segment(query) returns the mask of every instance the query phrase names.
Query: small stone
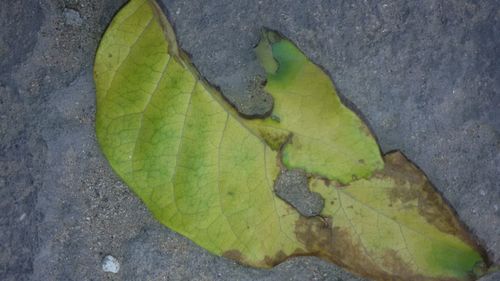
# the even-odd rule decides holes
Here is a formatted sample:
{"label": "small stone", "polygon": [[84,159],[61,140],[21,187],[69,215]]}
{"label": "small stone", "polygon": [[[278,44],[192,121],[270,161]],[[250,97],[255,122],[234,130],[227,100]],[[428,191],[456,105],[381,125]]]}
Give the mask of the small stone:
{"label": "small stone", "polygon": [[81,26],[83,22],[83,20],[81,17],[79,12],[75,10],[66,8],[64,10],[64,15],[66,24],[74,26]]}
{"label": "small stone", "polygon": [[102,270],[105,272],[117,273],[118,272],[120,268],[120,264],[116,258],[110,255],[108,255],[104,257],[101,264],[102,264]]}
{"label": "small stone", "polygon": [[23,221],[26,217],[26,213],[24,213],[19,217],[19,221]]}

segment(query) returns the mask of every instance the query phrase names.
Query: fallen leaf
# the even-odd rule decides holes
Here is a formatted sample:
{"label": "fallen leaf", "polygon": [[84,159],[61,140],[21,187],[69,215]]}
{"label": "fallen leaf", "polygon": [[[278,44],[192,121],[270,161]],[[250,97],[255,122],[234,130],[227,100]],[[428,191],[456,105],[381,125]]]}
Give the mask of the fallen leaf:
{"label": "fallen leaf", "polygon": [[[342,104],[329,77],[290,41],[274,32],[265,32],[256,52],[267,73],[266,91],[274,97],[274,108],[271,116],[264,119],[245,119],[201,76],[191,64],[187,55],[177,46],[173,30],[159,7],[151,0],[131,0],[114,18],[101,41],[94,66],[97,98],[96,131],[100,147],[114,170],[142,200],[160,222],[187,237],[214,254],[226,256],[244,264],[257,267],[271,267],[292,256],[315,255],[343,266],[360,275],[378,280],[473,280],[482,273],[487,261],[480,249],[421,171],[398,152],[381,156],[375,139],[358,116]],[[303,169],[309,176],[309,188],[322,196],[325,205],[320,216],[305,217],[274,193],[274,182],[281,169]]]}

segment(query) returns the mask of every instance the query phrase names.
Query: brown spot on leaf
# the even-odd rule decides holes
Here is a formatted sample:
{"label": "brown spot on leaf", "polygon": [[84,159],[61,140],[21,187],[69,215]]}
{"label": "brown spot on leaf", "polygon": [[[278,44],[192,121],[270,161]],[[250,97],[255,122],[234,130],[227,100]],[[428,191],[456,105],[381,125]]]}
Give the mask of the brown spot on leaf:
{"label": "brown spot on leaf", "polygon": [[322,178],[323,181],[326,186],[329,187],[331,183],[331,180],[327,178]]}
{"label": "brown spot on leaf", "polygon": [[265,255],[264,262],[264,263],[270,267],[273,267],[278,264],[282,261],[288,258],[288,257],[283,251],[279,251],[274,257],[266,256]]}
{"label": "brown spot on leaf", "polygon": [[411,267],[405,262],[404,262],[396,251],[391,249],[385,252],[382,258],[382,263],[381,261],[382,266],[386,268],[390,271],[399,276],[409,276],[413,275],[413,273],[407,269]]}
{"label": "brown spot on leaf", "polygon": [[311,255],[312,254],[306,252],[304,249],[297,248],[289,255],[288,255],[284,252],[280,250],[273,256],[265,256],[262,265],[262,267],[269,268],[271,268],[275,266],[292,257],[303,256]]}
{"label": "brown spot on leaf", "polygon": [[235,250],[231,250],[225,251],[222,255],[222,256],[239,262],[244,263],[244,258],[242,254],[239,250],[233,249]]}
{"label": "brown spot on leaf", "polygon": [[359,242],[353,240],[347,230],[336,227],[331,228],[324,226],[324,222],[318,218],[301,218],[296,222],[295,231],[298,240],[304,244],[306,249],[313,254],[328,260],[346,268],[363,276],[370,277],[383,277],[379,280],[390,280],[390,275],[382,270],[365,254],[363,249]]}
{"label": "brown spot on leaf", "polygon": [[412,184],[418,184],[427,179],[423,173],[414,165],[399,151],[395,151],[384,156],[385,164],[384,170],[378,173],[384,177],[388,176],[395,180],[397,184],[402,185],[409,181]]}

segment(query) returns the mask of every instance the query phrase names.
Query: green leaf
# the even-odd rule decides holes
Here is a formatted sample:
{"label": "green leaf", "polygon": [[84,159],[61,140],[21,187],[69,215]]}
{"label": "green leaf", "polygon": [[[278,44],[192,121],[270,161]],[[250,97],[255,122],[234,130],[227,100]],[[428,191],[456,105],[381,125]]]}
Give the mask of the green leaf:
{"label": "green leaf", "polygon": [[[100,147],[114,170],[143,201],[161,223],[189,238],[212,253],[225,256],[247,265],[258,267],[271,267],[292,256],[315,255],[343,266],[355,273],[378,280],[470,280],[481,274],[481,269],[487,262],[479,248],[423,174],[398,152],[381,157],[376,141],[361,120],[341,103],[328,76],[288,40],[273,32],[264,32],[263,38],[256,51],[267,73],[266,91],[274,97],[275,105],[271,116],[264,119],[244,119],[204,80],[190,63],[188,57],[177,46],[172,28],[156,4],[148,0],[131,0],[114,18],[100,43],[94,66],[97,98],[96,131]],[[320,216],[305,217],[274,193],[274,183],[280,169],[303,169],[309,174],[309,188],[323,197],[325,204]]]}

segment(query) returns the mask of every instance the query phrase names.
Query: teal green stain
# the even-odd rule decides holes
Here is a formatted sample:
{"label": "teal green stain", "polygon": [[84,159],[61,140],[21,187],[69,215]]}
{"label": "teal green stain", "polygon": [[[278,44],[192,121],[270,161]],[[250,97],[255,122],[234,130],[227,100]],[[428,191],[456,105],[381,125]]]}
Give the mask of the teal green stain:
{"label": "teal green stain", "polygon": [[454,276],[458,278],[466,278],[468,274],[473,274],[472,270],[469,272],[463,269],[472,269],[478,264],[482,263],[482,257],[476,252],[469,248],[445,247],[437,246],[431,250],[428,257],[430,266],[438,271],[448,271],[450,275]]}
{"label": "teal green stain", "polygon": [[287,83],[287,81],[292,81],[296,76],[299,72],[306,60],[305,56],[301,53],[299,49],[295,47],[293,43],[292,43],[287,40],[283,39],[278,42],[273,44],[272,45],[272,52],[274,57],[278,63],[278,68],[275,74],[269,75],[268,79],[279,81],[283,83]]}

